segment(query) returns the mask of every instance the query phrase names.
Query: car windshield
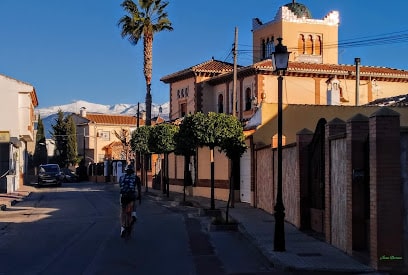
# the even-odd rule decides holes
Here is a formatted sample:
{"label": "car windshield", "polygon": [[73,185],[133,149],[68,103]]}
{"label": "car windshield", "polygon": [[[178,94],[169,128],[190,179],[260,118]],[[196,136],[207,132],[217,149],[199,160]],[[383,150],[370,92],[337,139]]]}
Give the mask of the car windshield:
{"label": "car windshield", "polygon": [[40,168],[44,170],[44,172],[55,172],[55,173],[59,171],[58,166],[43,166]]}

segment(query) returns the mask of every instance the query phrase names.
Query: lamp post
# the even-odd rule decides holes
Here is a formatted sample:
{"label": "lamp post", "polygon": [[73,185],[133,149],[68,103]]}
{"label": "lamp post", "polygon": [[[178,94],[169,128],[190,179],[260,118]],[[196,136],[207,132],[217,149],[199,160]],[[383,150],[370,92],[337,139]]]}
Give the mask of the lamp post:
{"label": "lamp post", "polygon": [[282,45],[282,38],[278,38],[278,43],[275,47],[275,51],[271,54],[272,67],[274,72],[276,71],[278,75],[278,169],[277,188],[277,192],[276,203],[274,209],[275,224],[274,239],[274,251],[285,251],[285,241],[284,224],[285,210],[282,197],[282,116],[283,118],[282,109],[282,94],[283,76],[287,70],[289,57],[290,52],[287,51],[287,47]]}

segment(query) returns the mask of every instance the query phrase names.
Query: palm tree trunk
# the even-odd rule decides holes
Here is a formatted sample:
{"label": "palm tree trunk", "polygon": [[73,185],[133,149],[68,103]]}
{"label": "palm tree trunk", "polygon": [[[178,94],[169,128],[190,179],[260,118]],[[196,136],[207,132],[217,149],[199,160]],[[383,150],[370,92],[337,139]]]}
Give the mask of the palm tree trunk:
{"label": "palm tree trunk", "polygon": [[151,108],[152,100],[151,89],[152,67],[152,51],[153,39],[153,35],[145,35],[143,40],[144,46],[144,73],[146,84],[146,99],[145,97],[146,105],[146,125],[149,126],[151,125]]}
{"label": "palm tree trunk", "polygon": [[150,126],[151,124],[151,114],[152,102],[151,87],[151,83],[147,84],[147,90],[145,99],[146,109],[146,126]]}

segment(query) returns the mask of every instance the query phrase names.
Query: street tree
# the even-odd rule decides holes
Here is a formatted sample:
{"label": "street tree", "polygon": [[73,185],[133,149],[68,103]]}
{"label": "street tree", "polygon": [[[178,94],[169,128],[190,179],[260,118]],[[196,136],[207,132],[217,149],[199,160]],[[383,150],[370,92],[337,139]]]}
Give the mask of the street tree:
{"label": "street tree", "polygon": [[55,150],[54,154],[53,161],[54,162],[58,164],[62,167],[65,167],[67,162],[67,128],[66,123],[64,119],[64,113],[59,109],[57,113],[57,117],[52,125],[52,132],[50,132],[54,141],[55,141]]}
{"label": "street tree", "polygon": [[230,159],[231,163],[231,171],[229,185],[229,195],[227,204],[226,217],[226,223],[230,222],[229,221],[229,209],[231,201],[233,198],[233,192],[235,192],[235,188],[238,177],[236,176],[237,174],[240,159],[247,149],[245,142],[245,137],[243,132],[243,128],[241,123],[236,117],[229,115],[223,114],[219,114],[219,122],[218,126],[223,132],[219,135],[222,137],[219,146],[222,152]]}
{"label": "street tree", "polygon": [[119,131],[114,130],[114,133],[117,138],[118,138],[122,145],[122,152],[127,164],[129,163],[130,159],[131,148],[130,143],[130,135],[129,130],[123,128]]}
{"label": "street tree", "polygon": [[190,158],[196,154],[197,148],[199,145],[199,140],[198,136],[199,134],[198,130],[201,126],[203,122],[204,116],[202,113],[197,113],[193,115],[190,114],[184,117],[179,127],[178,132],[174,135],[175,143],[175,154],[178,155],[184,156],[184,179],[183,186],[184,194],[183,198],[185,203],[185,192],[186,186],[192,185],[191,173],[189,170]]}
{"label": "street tree", "polygon": [[167,197],[169,197],[169,192],[168,169],[168,157],[169,153],[173,152],[175,148],[175,141],[174,137],[177,132],[179,128],[176,125],[168,123],[163,123],[152,126],[151,125],[149,141],[149,145],[150,151],[159,154],[164,154],[164,164],[161,170],[161,175],[163,175],[163,169],[164,171],[164,177],[162,177],[163,189],[163,193],[166,189]]}
{"label": "street tree", "polygon": [[[214,149],[217,148],[221,151],[228,153],[227,157],[231,157],[232,162],[239,161],[239,157],[242,155],[241,150],[245,149],[245,144],[242,144],[243,140],[243,131],[239,121],[233,116],[222,113],[209,112],[206,115],[202,113],[197,113],[193,115],[195,123],[194,124],[197,141],[199,146],[206,146],[210,148],[211,170],[211,210],[215,210],[215,196],[214,157]],[[234,169],[231,169],[231,173],[233,173]],[[229,183],[233,185],[233,182]]]}
{"label": "street tree", "polygon": [[35,149],[33,157],[33,165],[37,167],[41,164],[43,164],[47,163],[47,153],[46,140],[43,122],[40,116],[38,118],[37,128],[36,139]]}
{"label": "street tree", "polygon": [[221,144],[222,138],[223,138],[222,133],[224,133],[223,129],[221,128],[222,124],[220,124],[221,120],[220,114],[214,112],[210,112],[205,115],[201,113],[195,113],[197,123],[196,124],[196,129],[198,140],[200,147],[205,146],[209,147],[210,151],[210,170],[211,184],[210,188],[211,196],[211,210],[215,210],[215,190],[214,161],[214,149]]}
{"label": "street tree", "polygon": [[[141,126],[134,131],[132,132],[132,136],[130,141],[131,147],[134,152],[139,152],[144,158],[146,160],[146,155],[147,157],[150,153],[149,145],[150,131],[151,126]],[[148,190],[147,181],[147,161],[144,161],[143,160],[141,172],[142,170],[142,178],[143,182],[145,185],[146,191]]]}
{"label": "street tree", "polygon": [[74,165],[74,166],[79,163],[79,160],[77,148],[77,142],[76,125],[74,121],[72,115],[68,116],[64,119],[66,127],[66,133],[65,133],[67,140],[67,144],[66,142],[67,148],[66,147],[67,156],[67,161],[66,165]]}
{"label": "street tree", "polygon": [[168,18],[167,12],[165,12],[168,2],[160,0],[139,0],[137,5],[133,0],[124,0],[121,5],[127,14],[120,18],[118,24],[121,28],[121,34],[122,38],[127,37],[131,44],[136,45],[142,37],[143,39],[144,73],[146,85],[146,97],[145,101],[146,105],[146,125],[151,126],[151,107],[152,101],[151,90],[153,46],[153,42],[154,34],[165,30],[172,31],[172,24]]}
{"label": "street tree", "polygon": [[79,161],[77,150],[76,127],[75,123],[72,116],[64,116],[64,113],[60,110],[57,111],[57,117],[52,125],[52,131],[50,131],[52,138],[55,142],[55,149],[54,153],[53,162],[57,163],[62,167],[68,167],[70,164],[73,165],[77,164]]}

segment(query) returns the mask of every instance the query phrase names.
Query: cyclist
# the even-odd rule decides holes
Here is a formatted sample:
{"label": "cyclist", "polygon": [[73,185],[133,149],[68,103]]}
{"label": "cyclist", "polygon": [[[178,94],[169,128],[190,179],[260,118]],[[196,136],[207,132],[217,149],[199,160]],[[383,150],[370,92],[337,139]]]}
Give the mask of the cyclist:
{"label": "cyclist", "polygon": [[130,203],[133,210],[132,215],[132,225],[136,221],[137,217],[136,212],[135,202],[136,198],[136,189],[137,187],[139,197],[140,195],[141,183],[140,178],[136,175],[132,165],[130,163],[125,170],[125,174],[119,179],[120,191],[121,215],[121,236],[123,237],[125,231],[126,211],[126,206]]}

